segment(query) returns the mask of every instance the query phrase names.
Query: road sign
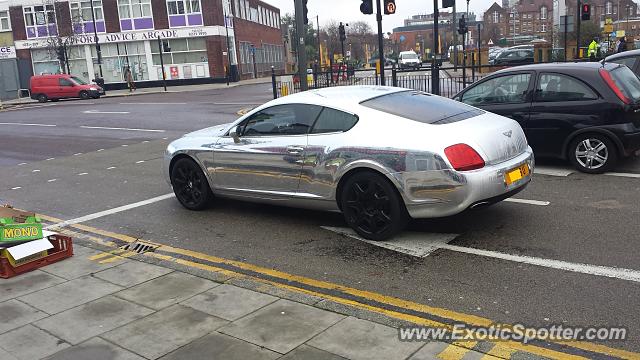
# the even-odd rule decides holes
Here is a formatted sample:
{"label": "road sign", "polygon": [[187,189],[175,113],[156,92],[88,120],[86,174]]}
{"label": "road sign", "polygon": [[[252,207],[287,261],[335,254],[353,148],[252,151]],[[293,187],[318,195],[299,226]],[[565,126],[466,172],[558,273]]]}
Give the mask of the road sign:
{"label": "road sign", "polygon": [[605,24],[604,27],[604,31],[605,33],[609,33],[613,32],[613,24]]}

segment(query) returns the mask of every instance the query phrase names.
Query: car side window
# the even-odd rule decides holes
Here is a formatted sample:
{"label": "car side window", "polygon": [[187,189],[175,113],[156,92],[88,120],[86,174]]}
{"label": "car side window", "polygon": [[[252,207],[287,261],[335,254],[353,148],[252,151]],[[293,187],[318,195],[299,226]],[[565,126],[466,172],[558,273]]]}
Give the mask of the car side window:
{"label": "car side window", "polygon": [[345,112],[325,107],[316,121],[311,131],[312,134],[328,133],[333,132],[344,132],[349,130],[357,123],[358,119],[356,116]]}
{"label": "car side window", "polygon": [[626,58],[621,58],[609,61],[611,62],[620,64],[625,65],[631,69],[633,70],[637,59],[636,57],[624,57]]}
{"label": "car side window", "polygon": [[462,95],[462,102],[474,106],[478,105],[502,103],[520,103],[526,101],[527,93],[531,77],[531,73],[522,73],[520,74],[506,75],[493,78],[473,86]]}
{"label": "car side window", "polygon": [[558,74],[543,74],[540,75],[536,91],[535,101],[540,102],[580,101],[581,100],[593,100],[598,98],[597,94],[581,81],[566,75]]}
{"label": "car side window", "polygon": [[59,85],[62,86],[72,86],[74,85],[70,80],[63,78],[59,78]]}
{"label": "car side window", "polygon": [[286,105],[278,105],[259,111],[246,120],[241,124],[242,130],[241,136],[270,136],[307,134],[321,111],[322,107],[314,105],[298,104],[288,104]]}

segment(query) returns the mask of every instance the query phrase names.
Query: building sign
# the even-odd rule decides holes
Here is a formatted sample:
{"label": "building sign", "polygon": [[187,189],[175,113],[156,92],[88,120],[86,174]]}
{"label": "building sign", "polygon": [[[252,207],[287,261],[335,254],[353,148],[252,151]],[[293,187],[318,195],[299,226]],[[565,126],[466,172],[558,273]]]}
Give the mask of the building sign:
{"label": "building sign", "polygon": [[[221,26],[205,26],[207,27],[170,29],[133,32],[124,32],[116,33],[98,34],[98,41],[102,44],[126,42],[137,41],[154,40],[159,37],[163,39],[190,38],[212,36],[226,36],[225,28]],[[39,39],[20,41],[15,41],[15,49],[45,48],[49,45],[45,37],[44,39]],[[94,36],[85,34],[72,37],[69,43],[72,45],[90,45],[95,43]],[[233,30],[229,28],[229,36],[233,36]]]}
{"label": "building sign", "polygon": [[0,59],[9,59],[16,58],[16,48],[13,46],[0,46]]}

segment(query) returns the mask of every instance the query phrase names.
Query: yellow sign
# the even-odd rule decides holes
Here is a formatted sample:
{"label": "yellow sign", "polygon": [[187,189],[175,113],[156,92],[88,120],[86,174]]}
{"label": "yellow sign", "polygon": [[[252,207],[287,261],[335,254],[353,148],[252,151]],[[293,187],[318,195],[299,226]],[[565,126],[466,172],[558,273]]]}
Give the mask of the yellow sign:
{"label": "yellow sign", "polygon": [[38,236],[39,232],[39,228],[34,226],[28,226],[30,227],[14,228],[3,228],[3,237],[6,239],[12,238],[31,237]]}
{"label": "yellow sign", "polygon": [[613,24],[605,24],[604,27],[604,31],[605,33],[609,33],[613,32]]}
{"label": "yellow sign", "polygon": [[621,38],[625,36],[625,30],[617,30],[616,33],[616,37]]}
{"label": "yellow sign", "polygon": [[605,22],[606,25],[613,24],[613,20],[611,18],[607,18],[606,17]]}

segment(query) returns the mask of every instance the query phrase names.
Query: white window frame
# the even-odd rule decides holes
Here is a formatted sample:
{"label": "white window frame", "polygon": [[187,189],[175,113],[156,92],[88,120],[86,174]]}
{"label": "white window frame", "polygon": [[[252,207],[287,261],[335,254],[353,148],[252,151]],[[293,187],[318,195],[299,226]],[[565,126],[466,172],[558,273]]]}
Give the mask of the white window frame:
{"label": "white window frame", "polygon": [[[25,24],[25,27],[31,27],[46,26],[47,30],[47,35],[43,37],[49,36],[49,25],[56,25],[56,18],[55,7],[51,4],[23,6],[23,20]],[[41,24],[38,23],[38,14],[41,13],[44,17],[45,22]],[[33,25],[27,25],[27,16],[28,14],[31,18]],[[36,11],[35,8],[37,7],[41,7],[44,9],[41,11]],[[53,20],[49,15],[50,11],[53,15]],[[39,37],[36,30],[36,38]],[[30,11],[25,11],[28,9]]]}
{"label": "white window frame", "polygon": [[499,17],[500,19],[498,11],[494,11],[493,16],[494,23],[499,23]]}
{"label": "white window frame", "polygon": [[605,14],[607,15],[611,15],[612,13],[613,3],[611,1],[607,1],[606,3],[605,1]]}
{"label": "white window frame", "polygon": [[540,9],[540,20],[547,20],[548,15],[548,11],[547,7],[543,5]]}
{"label": "white window frame", "polygon": [[[198,14],[202,15],[202,5],[200,0],[167,0],[166,2],[167,12],[168,16],[175,15],[191,15]],[[170,11],[169,3],[182,3],[182,7],[183,11],[182,13],[178,13],[172,14]],[[198,11],[193,11],[193,4],[197,2],[198,6]]]}
{"label": "white window frame", "polygon": [[[82,0],[78,0],[69,2],[70,18],[73,27],[74,20],[73,9],[73,5],[77,5],[80,17],[82,20],[83,32],[86,33],[85,25],[84,22],[90,22],[93,20],[92,18],[86,19],[83,16],[83,10],[87,9],[87,10],[91,11],[91,5],[89,2],[89,7],[85,8],[82,7]],[[104,16],[103,5],[102,0],[90,0],[88,1],[99,2],[99,5],[94,4],[94,16],[96,21],[105,21]],[[87,0],[83,2],[88,2]],[[99,10],[100,18],[98,12]]]}
{"label": "white window frame", "polygon": [[[0,31],[10,31],[12,30],[11,26],[11,22],[9,12],[8,10],[1,10],[0,13]],[[6,20],[7,26],[6,28],[2,26],[3,20]],[[1,15],[4,14],[6,15]]]}
{"label": "white window frame", "polygon": [[[120,2],[121,0],[117,0],[118,10],[118,15],[119,21],[126,20],[132,20],[136,19],[151,18],[153,22],[153,11],[151,1],[149,0],[123,0],[128,3],[125,5],[121,5]],[[123,6],[127,6],[129,11],[130,17],[122,17],[121,12],[121,7]],[[142,16],[138,17],[134,16],[134,12],[133,9],[134,5],[138,6],[139,5],[141,9]],[[145,5],[149,5],[149,14],[150,15],[146,16],[142,13]],[[130,31],[134,31],[139,30],[134,28]],[[135,5],[134,1],[137,3]]]}
{"label": "white window frame", "polygon": [[541,26],[541,32],[546,33],[547,31],[547,25],[546,23],[542,23]]}

